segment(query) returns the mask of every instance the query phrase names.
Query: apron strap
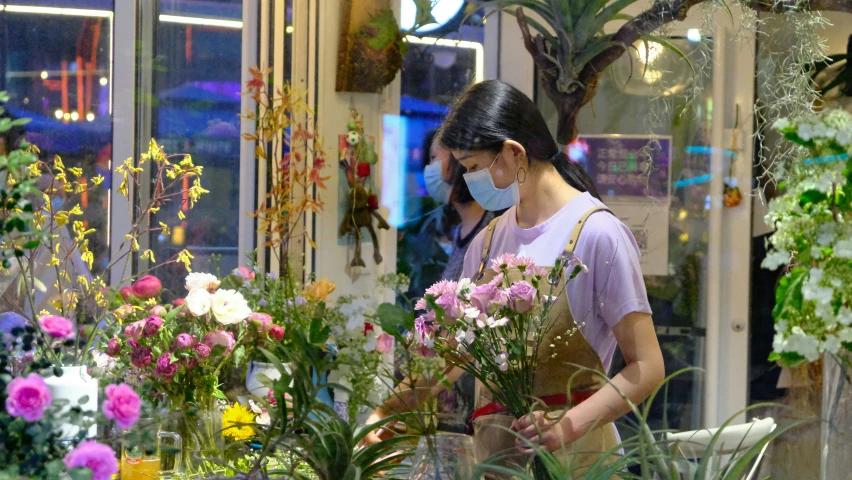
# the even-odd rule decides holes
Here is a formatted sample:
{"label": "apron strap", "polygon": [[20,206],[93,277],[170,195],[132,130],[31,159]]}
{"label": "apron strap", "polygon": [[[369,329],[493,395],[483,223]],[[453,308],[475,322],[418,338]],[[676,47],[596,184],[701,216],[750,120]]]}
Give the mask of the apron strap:
{"label": "apron strap", "polygon": [[490,253],[490,249],[494,233],[495,232],[497,223],[500,218],[499,216],[493,219],[488,225],[485,230],[483,246],[480,263],[475,281],[476,283],[482,279]]}
{"label": "apron strap", "polygon": [[563,251],[559,259],[561,264],[555,278],[549,274],[548,281],[551,285],[557,285],[561,279],[568,264],[574,257],[574,252],[583,228],[586,224],[589,217],[594,214],[600,212],[604,212],[613,213],[605,206],[597,206],[590,209],[582,215],[575,226]]}

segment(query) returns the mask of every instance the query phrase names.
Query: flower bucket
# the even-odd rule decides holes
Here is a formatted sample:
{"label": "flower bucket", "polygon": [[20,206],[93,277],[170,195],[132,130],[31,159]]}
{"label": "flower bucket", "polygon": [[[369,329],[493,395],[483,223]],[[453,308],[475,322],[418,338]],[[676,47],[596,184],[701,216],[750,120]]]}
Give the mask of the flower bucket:
{"label": "flower bucket", "polygon": [[[79,405],[83,411],[93,412],[97,410],[99,388],[98,381],[89,375],[85,366],[67,366],[62,368],[63,373],[61,377],[52,376],[44,380],[50,390],[53,400],[65,400],[69,403],[63,411],[67,411],[70,407],[78,405],[79,400],[87,396],[86,401]],[[80,427],[68,424],[62,424],[60,434],[63,439],[70,439],[79,433]],[[97,426],[93,425],[88,429],[87,438],[93,438],[97,432]]]}
{"label": "flower bucket", "polygon": [[421,437],[414,456],[408,480],[466,479],[473,478],[476,467],[473,438],[467,435],[451,433],[441,433],[434,435]]}
{"label": "flower bucket", "polygon": [[252,395],[260,397],[265,397],[268,393],[270,389],[262,383],[259,376],[262,375],[271,380],[277,380],[282,376],[275,366],[271,363],[255,361],[251,361],[248,366],[246,377],[246,388]]}

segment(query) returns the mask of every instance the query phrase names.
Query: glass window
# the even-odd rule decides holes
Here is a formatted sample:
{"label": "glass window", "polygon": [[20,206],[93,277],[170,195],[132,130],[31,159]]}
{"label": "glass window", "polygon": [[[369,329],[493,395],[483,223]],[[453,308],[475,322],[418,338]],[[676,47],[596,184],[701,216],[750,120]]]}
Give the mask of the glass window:
{"label": "glass window", "polygon": [[92,269],[96,273],[104,270],[109,260],[109,196],[112,150],[111,72],[112,54],[112,0],[73,0],[29,1],[20,0],[13,2],[0,2],[4,7],[0,13],[0,31],[3,37],[0,46],[0,91],[6,90],[11,98],[6,108],[13,116],[33,119],[25,128],[26,139],[40,148],[43,159],[59,155],[67,167],[81,167],[86,178],[102,175],[106,179],[101,186],[83,195],[81,201],[84,223],[98,232],[90,237],[90,246],[95,258]]}
{"label": "glass window", "polygon": [[[159,213],[164,218],[175,219],[180,209],[187,212],[186,220],[173,228],[169,235],[153,234],[150,243],[158,261],[170,258],[185,248],[192,252],[194,269],[215,272],[212,262],[224,273],[236,268],[238,259],[238,230],[239,212],[240,118],[242,19],[242,0],[160,0],[155,36],[151,117],[151,133],[169,153],[191,154],[195,163],[204,167],[201,185],[212,193],[203,196],[190,213],[187,203],[179,201],[167,205]],[[164,281],[164,287],[177,295],[182,294],[185,271],[181,264],[169,264],[156,274]]]}

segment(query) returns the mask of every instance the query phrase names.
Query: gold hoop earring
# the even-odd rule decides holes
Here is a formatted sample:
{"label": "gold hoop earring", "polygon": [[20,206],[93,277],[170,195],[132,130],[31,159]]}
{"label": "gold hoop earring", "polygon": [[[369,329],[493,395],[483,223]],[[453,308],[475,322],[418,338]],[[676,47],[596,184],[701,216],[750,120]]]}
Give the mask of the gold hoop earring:
{"label": "gold hoop earring", "polygon": [[[525,182],[526,178],[526,170],[524,167],[520,167],[516,176],[517,179],[519,184],[521,184]],[[523,178],[520,177],[523,172]]]}

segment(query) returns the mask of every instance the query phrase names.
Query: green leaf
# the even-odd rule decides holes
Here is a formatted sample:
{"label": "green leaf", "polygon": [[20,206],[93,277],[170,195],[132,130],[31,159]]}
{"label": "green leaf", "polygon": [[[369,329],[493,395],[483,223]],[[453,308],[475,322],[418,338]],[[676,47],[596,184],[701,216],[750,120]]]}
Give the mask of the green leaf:
{"label": "green leaf", "polygon": [[400,327],[411,332],[414,328],[414,322],[413,315],[398,305],[387,303],[383,303],[377,308],[375,316],[378,320],[379,324],[385,332],[391,335],[397,335],[400,331]]}
{"label": "green leaf", "polygon": [[88,468],[84,468],[75,468],[68,471],[68,475],[71,480],[89,480],[92,478],[93,474],[92,470]]}
{"label": "green leaf", "polygon": [[88,403],[89,399],[89,396],[85,395],[79,398],[77,403],[80,405],[82,405]]}
{"label": "green leaf", "polygon": [[817,190],[811,189],[803,192],[800,198],[799,204],[802,208],[809,204],[819,203],[824,201],[828,199],[826,194]]}
{"label": "green leaf", "polygon": [[322,319],[317,318],[312,320],[310,327],[309,339],[310,343],[315,344],[321,344],[326,342],[328,338],[329,329],[327,325],[325,325]]}
{"label": "green leaf", "polygon": [[801,286],[805,277],[806,270],[803,268],[794,268],[791,272],[780,280],[776,289],[776,304],[773,310],[773,317],[777,320],[782,317],[788,306],[794,309],[800,309],[802,302]]}

